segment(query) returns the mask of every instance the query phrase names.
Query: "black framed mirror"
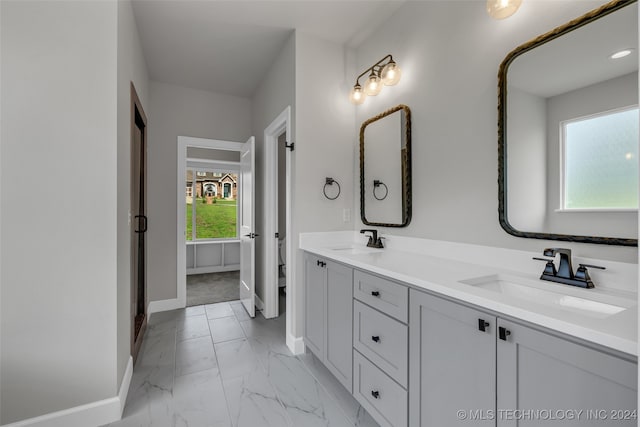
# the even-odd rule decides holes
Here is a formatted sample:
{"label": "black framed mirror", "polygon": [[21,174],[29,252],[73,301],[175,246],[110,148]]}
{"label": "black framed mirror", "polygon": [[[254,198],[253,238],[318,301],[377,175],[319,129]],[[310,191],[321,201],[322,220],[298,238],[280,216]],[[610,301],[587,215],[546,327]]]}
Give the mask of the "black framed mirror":
{"label": "black framed mirror", "polygon": [[404,227],[408,225],[411,219],[411,112],[408,106],[401,104],[363,122],[360,129],[360,212],[362,222],[367,225],[390,227]]}
{"label": "black framed mirror", "polygon": [[517,237],[624,246],[638,246],[638,13],[636,0],[615,0],[518,47],[506,56],[499,68],[498,85],[499,221],[505,231]]}

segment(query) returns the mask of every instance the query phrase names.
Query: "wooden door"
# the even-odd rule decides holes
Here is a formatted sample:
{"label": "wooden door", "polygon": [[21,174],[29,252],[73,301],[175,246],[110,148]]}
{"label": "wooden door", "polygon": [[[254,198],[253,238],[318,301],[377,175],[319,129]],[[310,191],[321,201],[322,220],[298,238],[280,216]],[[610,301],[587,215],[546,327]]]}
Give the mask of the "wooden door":
{"label": "wooden door", "polygon": [[147,304],[146,273],[146,235],[147,227],[146,204],[146,177],[147,173],[146,162],[146,149],[147,119],[134,87],[132,83],[131,88],[131,185],[130,189],[131,199],[131,254],[130,259],[131,281],[131,311],[132,325],[131,338],[132,345],[131,352],[135,363],[142,341],[147,322],[146,309]]}

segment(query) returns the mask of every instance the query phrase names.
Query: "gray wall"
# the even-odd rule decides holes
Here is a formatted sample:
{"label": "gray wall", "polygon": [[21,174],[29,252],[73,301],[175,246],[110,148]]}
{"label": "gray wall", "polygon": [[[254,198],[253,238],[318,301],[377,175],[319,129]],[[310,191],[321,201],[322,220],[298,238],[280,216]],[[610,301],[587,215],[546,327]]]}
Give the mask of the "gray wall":
{"label": "gray wall", "polygon": [[541,231],[545,229],[545,222],[547,210],[547,140],[546,99],[509,86],[508,91],[507,114],[509,121],[507,128],[507,155],[508,163],[507,172],[508,188],[507,209],[509,223],[518,230],[531,231]]}
{"label": "gray wall", "polygon": [[200,159],[213,160],[235,162],[240,162],[240,153],[237,151],[230,151],[224,150],[210,149],[195,147],[187,147],[187,159]]}
{"label": "gray wall", "polygon": [[[604,3],[600,1],[562,1],[524,2],[517,14],[503,21],[494,20],[486,14],[483,1],[437,1],[433,2],[407,2],[367,40],[356,49],[357,74],[390,52],[403,70],[403,77],[397,86],[384,88],[378,96],[357,107],[357,121],[351,133],[352,144],[356,144],[357,129],[362,121],[398,103],[408,104],[413,114],[413,220],[407,228],[383,231],[403,235],[534,251],[557,243],[512,237],[502,230],[498,223],[497,204],[497,76],[498,66],[507,53],[517,46]],[[573,248],[575,255],[637,263],[637,249],[597,245],[573,244],[563,242],[561,246]],[[362,226],[359,220],[355,228]],[[342,95],[347,97],[348,89]]]}
{"label": "gray wall", "polygon": [[1,423],[7,423],[117,396],[117,211],[117,24],[117,2],[42,1],[1,1],[1,23],[2,75],[0,171],[2,216],[1,221],[1,381]]}
{"label": "gray wall", "polygon": [[[293,32],[275,59],[271,68],[257,89],[252,99],[252,133],[256,139],[256,233],[266,237],[264,231],[266,224],[266,216],[263,208],[265,203],[264,188],[265,155],[264,150],[264,131],[288,105],[292,108],[292,121],[295,122],[295,36]],[[256,293],[264,302],[264,268],[263,261],[267,240],[266,238],[259,238],[256,247]]]}
{"label": "gray wall", "polygon": [[152,81],[150,85],[149,104],[147,111],[149,123],[148,148],[148,210],[149,214],[148,243],[148,289],[150,301],[172,299],[176,298],[177,258],[177,210],[176,206],[177,176],[177,136],[188,136],[241,142],[245,142],[251,135],[251,103],[248,99],[181,87]]}
{"label": "gray wall", "polygon": [[118,168],[117,185],[117,229],[118,273],[117,304],[118,310],[117,331],[118,335],[117,366],[118,387],[120,386],[131,352],[131,288],[130,249],[131,229],[129,223],[131,178],[131,103],[130,86],[133,83],[143,108],[147,113],[148,105],[148,76],[130,0],[118,1],[118,68],[117,72],[118,86],[118,130],[117,161]]}
{"label": "gray wall", "polygon": [[[287,313],[294,318],[294,336],[301,336],[304,324],[303,264],[301,251],[296,250],[299,246],[299,232],[349,230],[353,228],[353,215],[348,222],[343,221],[343,209],[352,209],[354,198],[353,178],[354,172],[354,109],[347,99],[349,78],[345,75],[348,67],[344,47],[301,32],[296,32],[296,120],[293,189],[294,206],[292,216],[292,234],[288,240],[292,246],[294,258],[287,272],[296,267],[297,287],[293,295],[298,310],[294,313]],[[330,201],[321,193],[326,177],[332,177],[340,183],[343,192],[337,200]]]}

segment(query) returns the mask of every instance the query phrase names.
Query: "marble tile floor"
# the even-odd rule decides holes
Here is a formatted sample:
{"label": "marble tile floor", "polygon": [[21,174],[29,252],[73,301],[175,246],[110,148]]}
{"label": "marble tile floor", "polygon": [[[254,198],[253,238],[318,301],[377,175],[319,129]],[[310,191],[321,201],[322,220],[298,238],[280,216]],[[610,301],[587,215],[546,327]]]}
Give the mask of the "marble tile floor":
{"label": "marble tile floor", "polygon": [[108,425],[112,427],[343,427],[377,427],[378,425],[316,358],[310,353],[293,356],[285,345],[285,315],[268,320],[258,314],[251,320],[238,300],[152,314],[134,371],[122,420]]}

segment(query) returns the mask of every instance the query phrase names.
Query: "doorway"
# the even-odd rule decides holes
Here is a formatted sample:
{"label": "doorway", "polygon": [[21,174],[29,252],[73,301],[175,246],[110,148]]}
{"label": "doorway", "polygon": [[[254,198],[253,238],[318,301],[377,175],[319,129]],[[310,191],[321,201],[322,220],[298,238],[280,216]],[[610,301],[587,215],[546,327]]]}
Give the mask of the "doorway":
{"label": "doorway", "polygon": [[133,220],[130,238],[131,243],[130,260],[131,282],[131,316],[132,320],[131,343],[131,355],[135,363],[142,341],[147,321],[146,309],[147,305],[146,270],[147,266],[146,259],[146,242],[147,220],[146,212],[147,160],[147,130],[147,119],[134,86],[131,83],[131,168],[130,201]]}
{"label": "doorway", "polygon": [[[249,231],[243,232],[247,225],[242,222],[243,206],[253,207],[244,197],[252,198],[252,185],[247,185],[246,181],[253,178],[253,163],[249,174],[243,173],[241,159],[248,146],[253,146],[253,138],[244,143],[178,136],[178,181],[177,214],[178,223],[177,254],[177,304],[183,308],[187,305],[187,276],[197,275],[202,280],[211,279],[225,286],[235,281],[235,300],[241,299],[242,267],[246,267],[244,284],[250,284],[249,295],[245,295],[245,299],[253,301],[249,297],[255,294],[254,251],[241,250],[245,233],[249,239],[256,239],[254,223],[249,224]],[[247,311],[251,314],[247,303]]]}
{"label": "doorway", "polygon": [[238,190],[239,156],[238,152],[209,149],[195,149],[188,147],[185,184],[186,238],[186,273],[187,277],[186,306],[205,305],[240,299],[238,285],[240,265],[239,248],[240,244],[239,227]]}
{"label": "doorway", "polygon": [[[263,313],[266,318],[278,317],[282,312],[286,313],[286,341],[289,348],[295,355],[303,351],[302,340],[293,336],[294,302],[297,298],[296,277],[295,243],[292,232],[293,225],[292,210],[292,166],[294,145],[291,141],[292,137],[291,126],[291,109],[289,105],[264,131],[265,172],[264,177],[265,222],[264,265],[262,278],[265,288],[265,309]],[[285,311],[281,310],[281,299],[284,299]]]}

